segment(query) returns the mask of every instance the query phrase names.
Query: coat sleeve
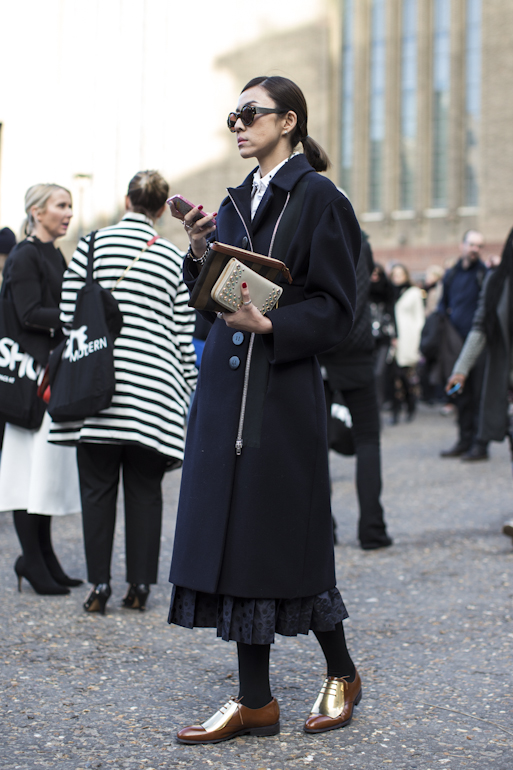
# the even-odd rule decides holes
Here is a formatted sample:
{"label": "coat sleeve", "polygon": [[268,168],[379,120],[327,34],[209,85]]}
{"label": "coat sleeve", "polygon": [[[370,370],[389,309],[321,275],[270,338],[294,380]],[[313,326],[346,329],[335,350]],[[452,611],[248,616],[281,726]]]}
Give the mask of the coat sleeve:
{"label": "coat sleeve", "polygon": [[50,331],[60,328],[58,308],[44,306],[44,277],[41,272],[41,259],[36,247],[32,244],[27,243],[18,252],[12,262],[10,277],[10,283],[14,306],[21,325],[28,330],[38,329]]}
{"label": "coat sleeve", "polygon": [[486,296],[489,280],[492,273],[490,272],[485,278],[479,297],[477,308],[473,318],[472,327],[459,356],[453,368],[452,374],[458,373],[467,376],[479,357],[486,345],[485,323],[486,305]]}
{"label": "coat sleeve", "polygon": [[346,338],[352,328],[356,301],[356,287],[355,268],[361,248],[361,231],[355,216],[344,197],[340,196],[327,205],[314,230],[310,247],[308,266],[302,301],[278,308],[268,313],[273,325],[273,333],[262,337],[270,364],[279,364],[314,356],[332,348]]}
{"label": "coat sleeve", "polygon": [[189,388],[189,392],[193,391],[196,385],[197,378],[196,355],[192,339],[194,333],[195,323],[195,311],[188,306],[189,292],[185,284],[181,282],[178,288],[173,305],[173,315],[178,343],[178,352],[181,366],[184,378]]}

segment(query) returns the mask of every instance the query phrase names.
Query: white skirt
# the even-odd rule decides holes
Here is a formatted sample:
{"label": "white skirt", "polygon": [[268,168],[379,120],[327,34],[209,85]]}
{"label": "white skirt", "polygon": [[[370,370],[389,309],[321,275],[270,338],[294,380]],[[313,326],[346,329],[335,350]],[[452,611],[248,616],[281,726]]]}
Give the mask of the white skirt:
{"label": "white skirt", "polygon": [[26,510],[30,513],[53,515],[61,515],[80,512],[81,508],[77,465],[75,448],[50,444],[48,438],[51,422],[50,416],[46,412],[41,427],[38,431],[24,429],[8,423],[6,424],[0,464],[0,511]]}

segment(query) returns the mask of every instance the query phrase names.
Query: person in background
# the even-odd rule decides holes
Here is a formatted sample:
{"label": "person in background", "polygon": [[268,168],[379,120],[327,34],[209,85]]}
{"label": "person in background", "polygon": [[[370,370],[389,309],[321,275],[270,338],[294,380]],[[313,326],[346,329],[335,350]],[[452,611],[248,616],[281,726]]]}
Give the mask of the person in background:
{"label": "person in background", "polygon": [[[490,441],[502,441],[508,436],[513,462],[513,416],[510,411],[512,399],[513,383],[513,229],[509,234],[504,247],[500,264],[488,272],[484,280],[471,328],[459,357],[454,366],[453,371],[446,385],[447,390],[457,387],[464,392],[472,370],[484,353],[486,361],[478,429],[477,434],[478,440],[485,444]],[[505,535],[513,538],[513,519],[504,524],[503,531]]]}
{"label": "person in background", "polygon": [[408,420],[412,420],[415,412],[418,384],[417,365],[420,359],[419,349],[421,332],[425,322],[425,316],[421,290],[412,284],[409,272],[404,265],[396,264],[391,271],[391,281],[394,287],[395,304],[394,311],[397,336],[393,344],[394,352],[393,370],[394,374],[394,395],[392,405],[392,421],[394,425],[398,423],[402,406],[406,405]]}
{"label": "person in background", "polygon": [[[421,399],[432,406],[437,401],[441,401],[445,400],[445,396],[443,388],[443,384],[439,382],[436,373],[436,357],[426,356],[423,351],[422,359],[419,366],[419,376],[421,391]],[[444,274],[444,268],[436,264],[428,267],[426,270],[422,288],[425,306],[425,316],[426,320],[437,310],[441,297],[443,289],[442,281]]]}
{"label": "person in background", "polygon": [[[455,333],[459,335],[461,348],[470,331],[487,268],[480,257],[484,243],[482,233],[470,229],[464,234],[460,247],[460,258],[454,266],[446,272],[443,282],[443,292],[438,312],[445,315]],[[460,457],[463,461],[476,461],[488,459],[487,444],[477,439],[477,431],[481,391],[484,373],[484,352],[469,373],[463,392],[455,400],[458,416],[458,439],[452,447],[439,453],[442,458]]]}
{"label": "person in background", "polygon": [[[7,257],[16,244],[16,238],[13,232],[7,227],[0,229],[0,286],[1,288],[3,277],[3,270]],[[5,421],[0,417],[0,454],[2,446],[5,427]]]}
{"label": "person in background", "polygon": [[[212,325],[204,350],[188,431],[170,578],[174,584],[168,621],[185,627],[215,627],[220,637],[237,642],[240,693],[203,725],[191,725],[178,731],[179,743],[216,743],[242,734],[275,735],[280,731],[279,706],[270,689],[269,650],[277,632],[290,637],[314,631],[327,661],[327,677],[304,726],[305,732],[318,733],[346,726],[361,695],[361,681],[347,648],[342,621],[348,614],[336,585],[329,483],[326,415],[322,377],[316,356],[338,344],[351,331],[356,297],[355,266],[360,250],[360,229],[349,200],[320,172],[327,169],[328,159],[321,147],[308,135],[306,102],[299,86],[284,77],[258,77],[243,87],[236,109],[227,119],[242,158],[258,162],[240,187],[229,188],[214,225],[210,214],[196,221],[197,207],[183,219],[191,243],[184,264],[184,277],[192,292],[208,249],[207,236],[215,235],[218,241],[284,260],[293,276],[292,286],[282,280],[283,292],[278,307],[263,315],[252,302],[248,285],[242,283],[241,306],[235,313],[206,314]],[[280,239],[280,223],[285,224],[288,205],[302,213],[289,237]],[[205,680],[205,671],[199,671],[198,682]],[[272,249],[281,240],[283,252]],[[294,151],[301,142],[304,152]]]}
{"label": "person in background", "polygon": [[[184,446],[184,427],[190,396],[196,381],[195,353],[192,343],[194,312],[188,305],[189,296],[181,275],[183,255],[168,241],[158,235],[154,225],[165,210],[169,187],[158,171],[141,171],[130,181],[125,201],[126,213],[119,223],[97,231],[94,242],[93,278],[103,287],[112,290],[123,315],[123,325],[114,345],[116,387],[111,406],[79,423],[53,424],[50,438],[53,443],[76,443],[81,496],[85,550],[89,580],[94,586],[84,605],[86,611],[103,613],[111,592],[111,562],[116,516],[116,504],[121,470],[123,479],[125,518],[126,578],[129,586],[122,603],[125,608],[144,610],[151,585],[157,582],[162,514],[162,479],[165,471],[181,465]],[[85,236],[79,243],[62,283],[61,320],[65,325],[72,322],[78,293],[85,284],[89,236]],[[117,286],[117,281],[130,268]]]}
{"label": "person in background", "polygon": [[[51,539],[52,517],[81,511],[75,453],[68,448],[51,446],[47,441],[51,420],[46,412],[39,430],[29,430],[7,423],[0,467],[0,511],[12,510],[15,527],[23,553],[16,561],[15,568],[21,590],[22,577],[26,579],[38,594],[68,594],[70,588],[81,584],[83,580],[71,578],[64,572],[54,552]],[[50,352],[62,338],[58,307],[63,273],[66,267],[63,255],[55,245],[57,239],[66,235],[72,216],[72,200],[69,190],[54,184],[37,184],[28,189],[25,198],[26,223],[25,230],[28,237],[13,248],[5,264],[2,295],[12,300],[20,323],[24,330],[23,347],[42,367],[46,365]]]}
{"label": "person in background", "polygon": [[380,443],[380,425],[374,373],[374,351],[375,345],[372,331],[370,309],[368,300],[371,274],[374,268],[372,252],[367,236],[362,231],[362,246],[356,270],[357,288],[357,298],[354,324],[348,337],[335,348],[319,355],[318,359],[323,371],[328,419],[331,413],[331,406],[336,395],[340,393],[352,416],[352,431],[356,456],[356,484],[360,512],[358,526],[358,539],[363,550],[372,550],[392,545],[392,540],[387,533],[383,508],[380,500],[382,485]]}
{"label": "person in background", "polygon": [[6,227],[0,229],[0,287],[3,279],[3,271],[6,260],[11,251],[16,244],[16,236],[10,228]]}
{"label": "person in background", "polygon": [[396,332],[394,316],[394,289],[382,265],[375,263],[371,275],[370,282],[369,299],[372,329],[375,347],[375,361],[374,368],[376,383],[378,407],[379,412],[386,401],[392,400],[393,388],[389,375],[390,369],[388,365],[390,348],[392,339],[396,337]]}
{"label": "person in background", "polygon": [[425,306],[425,314],[426,318],[433,312],[437,310],[443,291],[443,284],[444,268],[437,264],[429,266],[426,270],[423,283],[423,287]]}

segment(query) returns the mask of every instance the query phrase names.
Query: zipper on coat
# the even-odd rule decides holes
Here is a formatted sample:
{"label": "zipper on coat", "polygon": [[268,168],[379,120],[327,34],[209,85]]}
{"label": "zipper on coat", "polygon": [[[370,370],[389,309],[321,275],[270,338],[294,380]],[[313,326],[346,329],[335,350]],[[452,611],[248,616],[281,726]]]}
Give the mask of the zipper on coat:
{"label": "zipper on coat", "polygon": [[255,337],[255,333],[251,333],[248,349],[244,376],[243,389],[237,436],[235,447],[236,455],[240,456],[242,452],[243,442],[243,431],[248,389],[249,383],[249,378],[251,363],[253,348]]}
{"label": "zipper on coat", "polygon": [[[251,333],[248,350],[245,368],[241,405],[239,419],[239,423],[235,447],[236,455],[241,456],[243,445],[243,432],[250,372],[255,333]],[[271,240],[268,257],[271,257],[271,255],[277,231],[282,218],[289,201],[291,194],[289,191],[283,208],[274,228]],[[254,251],[250,234],[243,217],[232,196],[228,193],[233,205],[241,220],[245,228],[251,250]]]}

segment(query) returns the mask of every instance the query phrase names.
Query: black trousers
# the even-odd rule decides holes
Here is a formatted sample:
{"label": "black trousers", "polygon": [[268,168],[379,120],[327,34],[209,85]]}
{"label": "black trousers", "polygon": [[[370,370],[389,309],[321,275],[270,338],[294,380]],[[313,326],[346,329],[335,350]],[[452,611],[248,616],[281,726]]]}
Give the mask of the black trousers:
{"label": "black trousers", "polygon": [[77,446],[77,456],[80,485],[85,550],[89,581],[95,584],[111,582],[111,561],[115,527],[117,497],[121,468],[123,480],[125,515],[126,579],[130,583],[157,583],[162,515],[162,497],[161,484],[166,465],[166,458],[153,451],[139,446],[110,444],[82,443]]}
{"label": "black trousers", "polygon": [[[454,402],[456,404],[458,416],[459,440],[460,444],[468,448],[476,441],[478,429],[481,395],[483,382],[485,363],[485,353],[483,352],[469,373],[462,394],[455,397]],[[488,442],[481,442],[485,449]]]}
{"label": "black trousers", "polygon": [[[338,389],[342,395],[345,403],[351,414],[353,425],[352,431],[356,454],[356,485],[360,511],[358,527],[358,537],[362,545],[377,545],[386,541],[387,537],[383,508],[380,501],[382,486],[380,444],[380,425],[375,383],[374,379],[366,385],[355,389]],[[328,414],[329,416],[334,393],[325,380],[325,390]]]}

